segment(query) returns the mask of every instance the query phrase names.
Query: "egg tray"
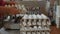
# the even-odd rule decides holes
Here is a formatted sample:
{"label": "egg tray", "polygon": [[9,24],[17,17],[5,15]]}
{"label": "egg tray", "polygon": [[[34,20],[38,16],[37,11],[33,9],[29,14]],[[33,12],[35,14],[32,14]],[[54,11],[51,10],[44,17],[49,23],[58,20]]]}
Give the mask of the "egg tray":
{"label": "egg tray", "polygon": [[[26,24],[24,27],[23,23],[19,23],[21,24],[20,27],[21,25],[20,32],[24,32],[33,31],[45,31],[43,32],[48,31],[50,31],[50,24],[49,26],[46,22],[46,25],[42,25],[42,23],[41,21],[41,25],[39,25],[38,26],[37,21],[35,25],[31,25],[33,24],[29,25],[26,23],[28,22],[25,22]],[[47,29],[42,29],[45,27],[49,28]],[[39,26],[41,26],[41,29],[37,27]],[[35,26],[38,28],[33,28]],[[28,28],[31,27],[31,29]],[[23,29],[26,28],[28,29]],[[23,20],[22,22],[24,22]],[[32,23],[33,23],[33,22],[32,21]],[[50,23],[50,22],[49,21],[49,23]]]}
{"label": "egg tray", "polygon": [[[45,19],[45,22],[42,18],[39,23],[39,20],[38,22],[39,19],[36,19],[34,22],[34,18],[32,21],[32,18],[29,22],[29,19],[26,19],[25,22],[22,18],[22,22],[19,24],[22,26],[28,26],[26,25],[31,26],[50,26],[51,25],[50,21],[47,20],[49,19]],[[43,23],[43,21],[44,21],[44,22]]]}
{"label": "egg tray", "polygon": [[[23,34],[22,32],[26,32],[24,34],[29,34],[28,32],[30,32],[30,34],[33,34],[35,33],[31,33],[34,32],[36,33],[34,34],[39,34],[39,33],[36,32],[40,32],[40,34],[46,34],[48,34],[45,32],[49,32],[49,34],[50,34],[50,31],[51,31],[50,28],[51,23],[49,19],[48,18],[46,19],[22,19],[21,23],[20,24],[20,34]],[[44,32],[46,33],[41,33]]]}

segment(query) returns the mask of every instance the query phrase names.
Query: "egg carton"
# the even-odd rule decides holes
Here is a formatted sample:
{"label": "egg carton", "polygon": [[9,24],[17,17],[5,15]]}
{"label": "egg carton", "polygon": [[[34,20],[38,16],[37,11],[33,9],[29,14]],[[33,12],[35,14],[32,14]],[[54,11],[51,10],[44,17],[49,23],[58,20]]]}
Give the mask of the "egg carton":
{"label": "egg carton", "polygon": [[47,26],[51,25],[51,23],[47,21],[48,22],[44,21],[39,21],[41,22],[37,21],[39,22],[35,21],[29,21],[25,20],[21,23],[25,26],[28,25],[42,25]]}
{"label": "egg carton", "polygon": [[[22,24],[20,30],[20,32],[32,32],[32,31],[37,32],[38,31],[42,33],[40,34],[44,34],[41,32],[44,31],[45,33],[46,34],[46,30],[47,31],[51,32],[50,31],[50,26],[51,24],[49,18],[42,14],[42,15],[37,14],[39,15],[32,14],[34,15],[26,15],[26,13],[22,19],[22,23],[19,24]],[[34,33],[30,33],[32,34]],[[37,34],[36,32],[35,34]],[[26,34],[27,34],[28,33],[26,33]],[[49,34],[50,34],[51,33],[49,33]]]}
{"label": "egg carton", "polygon": [[38,16],[34,15],[25,15],[22,19],[22,24],[25,25],[51,25],[50,21],[47,17],[45,18],[46,17],[42,18],[40,14],[39,16],[37,15]]}
{"label": "egg carton", "polygon": [[25,6],[24,5],[16,4],[9,5],[11,4],[7,5],[4,6],[6,7],[16,7],[17,9],[21,9],[25,10]]}
{"label": "egg carton", "polygon": [[28,26],[21,26],[20,30],[23,31],[50,31],[50,26],[40,26],[42,25],[38,26],[40,25],[36,26],[38,25],[30,26],[26,25]]}

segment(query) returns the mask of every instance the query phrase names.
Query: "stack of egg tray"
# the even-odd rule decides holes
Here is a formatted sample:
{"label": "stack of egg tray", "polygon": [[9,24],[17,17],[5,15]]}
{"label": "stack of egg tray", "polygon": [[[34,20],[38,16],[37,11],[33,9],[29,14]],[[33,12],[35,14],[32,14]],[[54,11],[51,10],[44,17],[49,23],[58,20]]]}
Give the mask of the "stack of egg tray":
{"label": "stack of egg tray", "polygon": [[48,17],[47,18],[44,14],[38,15],[40,14],[36,15],[24,15],[23,19],[22,17],[22,22],[20,24],[20,34],[50,34],[50,27],[51,23]]}

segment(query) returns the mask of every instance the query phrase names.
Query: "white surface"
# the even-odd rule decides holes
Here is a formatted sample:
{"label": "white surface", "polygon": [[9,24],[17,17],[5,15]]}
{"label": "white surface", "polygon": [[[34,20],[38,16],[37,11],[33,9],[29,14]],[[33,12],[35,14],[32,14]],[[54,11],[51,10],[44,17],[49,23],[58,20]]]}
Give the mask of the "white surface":
{"label": "white surface", "polygon": [[57,6],[57,10],[56,15],[58,17],[60,17],[60,6]]}
{"label": "white surface", "polygon": [[57,6],[56,17],[56,22],[57,28],[59,28],[59,24],[60,12],[60,6]]}

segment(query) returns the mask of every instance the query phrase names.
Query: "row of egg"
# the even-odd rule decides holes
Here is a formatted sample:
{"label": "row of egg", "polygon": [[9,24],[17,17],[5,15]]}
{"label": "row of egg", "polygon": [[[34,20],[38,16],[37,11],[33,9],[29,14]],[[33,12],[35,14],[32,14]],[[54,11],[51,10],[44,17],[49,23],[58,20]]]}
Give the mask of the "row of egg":
{"label": "row of egg", "polygon": [[6,2],[13,1],[17,1],[15,0],[2,0]]}
{"label": "row of egg", "polygon": [[[29,25],[37,25],[35,24],[40,25],[50,25],[51,24],[50,21],[44,20],[42,22],[42,19],[49,19],[44,15],[42,13],[42,16],[38,14],[37,15],[33,14],[35,15],[24,15],[23,19],[24,19],[22,22],[22,23],[24,26],[28,24]],[[38,18],[38,22],[37,20]],[[28,20],[27,21],[27,19],[28,19]],[[33,19],[35,20],[32,20]]]}
{"label": "row of egg", "polygon": [[13,4],[11,5],[5,5],[5,7],[17,7]]}
{"label": "row of egg", "polygon": [[28,27],[23,27],[22,26],[21,31],[23,30],[23,31],[27,30],[32,31],[30,30],[34,31],[39,30],[37,31],[44,30],[42,31],[48,30],[49,32],[50,28],[49,26],[36,26],[30,27],[26,26]]}
{"label": "row of egg", "polygon": [[51,25],[51,23],[49,22],[26,22],[28,23],[25,22],[20,23],[24,25],[24,26],[29,25]]}
{"label": "row of egg", "polygon": [[22,32],[19,34],[50,34],[50,32]]}
{"label": "row of egg", "polygon": [[25,14],[23,18],[24,19],[48,19],[48,17],[43,14],[39,15],[40,14],[34,15],[36,14],[29,15]]}
{"label": "row of egg", "polygon": [[16,7],[18,9],[26,10],[25,6],[24,5],[16,4],[15,5],[13,4],[11,5],[5,5],[5,7]]}
{"label": "row of egg", "polygon": [[23,19],[48,19],[48,17],[43,14],[39,15],[40,14],[35,15],[35,14],[30,15],[24,14],[26,15],[22,14],[16,14],[16,17],[23,16]]}
{"label": "row of egg", "polygon": [[16,7],[20,9],[25,6],[23,5],[17,4],[13,5],[15,4],[10,5],[9,3],[9,5],[5,5],[5,7]]}

